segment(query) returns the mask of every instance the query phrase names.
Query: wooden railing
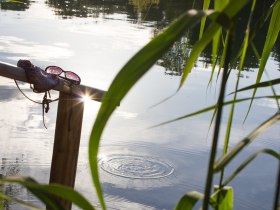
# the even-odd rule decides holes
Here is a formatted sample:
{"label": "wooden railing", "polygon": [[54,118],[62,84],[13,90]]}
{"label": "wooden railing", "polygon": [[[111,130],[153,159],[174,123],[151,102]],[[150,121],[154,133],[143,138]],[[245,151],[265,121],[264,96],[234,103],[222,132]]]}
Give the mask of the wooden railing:
{"label": "wooden railing", "polygon": [[[86,95],[92,99],[92,100],[101,101],[105,93],[105,91],[99,89],[86,86],[82,85],[69,85],[69,82],[60,78],[59,79],[59,83],[53,90],[59,91],[64,93],[82,97]],[[13,65],[1,62],[0,63],[0,76],[6,77],[12,79],[18,80],[20,81],[27,82],[27,79],[25,73],[23,69]]]}
{"label": "wooden railing", "polygon": [[[86,96],[93,100],[101,101],[105,95],[105,91],[98,89],[82,85],[70,85],[69,82],[59,78],[59,84],[53,89],[59,91],[59,100],[58,104],[56,124],[54,140],[53,151],[49,183],[57,183],[74,188],[78,158],[82,124],[84,105],[82,97]],[[5,63],[0,63],[0,76],[24,82],[27,82],[25,71],[21,68]],[[60,203],[67,209],[71,209],[71,202],[59,199]]]}

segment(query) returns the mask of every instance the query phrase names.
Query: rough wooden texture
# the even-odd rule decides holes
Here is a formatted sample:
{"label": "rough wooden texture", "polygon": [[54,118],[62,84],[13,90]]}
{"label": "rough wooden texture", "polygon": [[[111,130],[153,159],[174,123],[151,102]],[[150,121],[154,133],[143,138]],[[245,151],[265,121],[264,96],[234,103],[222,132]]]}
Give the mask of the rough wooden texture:
{"label": "rough wooden texture", "polygon": [[[56,126],[53,153],[51,168],[50,179],[50,183],[57,183],[68,186],[74,188],[79,149],[80,140],[82,124],[84,104],[79,98],[60,92],[57,114]],[[67,209],[71,209],[71,204],[64,200],[60,200],[61,204]]]}

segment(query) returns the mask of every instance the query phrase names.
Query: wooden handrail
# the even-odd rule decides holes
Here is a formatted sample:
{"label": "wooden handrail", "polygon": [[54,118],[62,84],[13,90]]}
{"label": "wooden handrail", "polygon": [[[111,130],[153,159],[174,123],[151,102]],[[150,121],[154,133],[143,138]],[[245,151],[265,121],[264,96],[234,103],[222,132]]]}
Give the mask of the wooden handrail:
{"label": "wooden handrail", "polygon": [[[102,90],[95,88],[83,85],[71,85],[68,81],[61,78],[59,78],[59,84],[55,87],[52,89],[54,90],[69,94],[72,94],[81,97],[86,96],[93,100],[98,101],[100,102],[104,96],[106,92]],[[7,63],[1,62],[0,63],[0,76],[21,81],[24,82],[28,82],[25,74],[24,69],[21,68]]]}

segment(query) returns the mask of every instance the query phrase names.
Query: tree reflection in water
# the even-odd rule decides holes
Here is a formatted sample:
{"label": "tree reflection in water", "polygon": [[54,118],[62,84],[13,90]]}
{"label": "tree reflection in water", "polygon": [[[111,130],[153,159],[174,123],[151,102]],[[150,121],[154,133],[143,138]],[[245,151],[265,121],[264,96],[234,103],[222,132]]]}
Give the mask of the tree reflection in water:
{"label": "tree reflection in water", "polygon": [[175,76],[181,76],[183,68],[184,67],[191,48],[190,49],[189,42],[189,41],[187,37],[185,37],[180,40],[181,41],[175,42],[175,43],[172,47],[162,58],[158,63],[158,65],[163,66],[165,69],[165,73],[166,75]]}
{"label": "tree reflection in water", "polygon": [[28,9],[30,5],[30,1],[28,0],[15,1],[11,1],[5,0],[7,1],[0,1],[0,9],[3,10],[9,10],[20,11],[24,11]]}
{"label": "tree reflection in water", "polygon": [[[169,23],[185,11],[194,7],[198,9],[202,8],[203,0],[197,0],[193,5],[193,1],[177,0],[105,0],[95,0],[91,1],[85,0],[47,0],[46,4],[54,10],[55,14],[64,19],[67,19],[75,17],[90,18],[100,18],[104,19],[113,18],[109,15],[122,14],[126,16],[125,20],[130,22],[136,24],[152,27],[155,35],[165,27]],[[186,61],[190,49],[198,39],[199,27],[196,27],[183,39],[179,41],[166,53],[158,64],[166,68],[165,73],[166,75],[179,76],[181,75],[182,68]],[[29,8],[29,7],[32,2],[28,0],[21,0],[21,3],[13,1],[6,1],[0,1],[1,10],[12,10],[23,11]],[[244,64],[244,70],[249,71],[259,66],[258,61],[250,45]],[[253,40],[258,53],[261,54],[266,35],[263,30],[258,33]],[[249,12],[244,9],[237,21],[240,29],[237,33],[245,32],[246,24]],[[211,46],[208,46],[201,56],[200,60],[203,66],[208,66],[211,62]],[[260,13],[270,5],[270,0],[256,2],[256,14]],[[242,38],[236,41],[233,52],[237,53],[243,41],[242,36],[236,36]],[[275,47],[272,56],[280,63],[280,56],[279,47]],[[256,23],[260,18],[257,14],[252,22]],[[279,46],[280,42],[278,39],[277,45]]]}

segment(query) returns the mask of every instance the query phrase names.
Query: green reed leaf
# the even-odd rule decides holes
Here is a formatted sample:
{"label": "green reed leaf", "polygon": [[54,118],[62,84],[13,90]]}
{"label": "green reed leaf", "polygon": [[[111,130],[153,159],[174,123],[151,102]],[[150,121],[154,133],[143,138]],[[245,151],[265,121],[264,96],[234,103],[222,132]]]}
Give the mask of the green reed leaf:
{"label": "green reed leaf", "polygon": [[[269,86],[274,96],[278,96],[277,95],[276,91],[274,87],[270,82],[270,86]],[[276,100],[275,98],[275,102],[277,105],[278,110],[280,110],[280,103],[277,98]],[[269,76],[266,70],[265,72],[266,74],[269,79]]]}
{"label": "green reed leaf", "polygon": [[266,129],[274,124],[280,120],[280,112],[278,112],[264,122],[259,126],[252,132],[246,137],[241,141],[234,147],[224,156],[220,157],[216,162],[214,166],[214,171],[217,172],[219,171],[229,163],[239,152],[243,150],[243,148],[247,146],[249,144],[260,134],[266,130]]}
{"label": "green reed leaf", "polygon": [[[212,110],[216,110],[214,111],[216,112],[218,106],[216,103],[215,105],[209,106],[200,110],[197,111],[180,117],[158,124],[155,125],[148,128],[153,128],[168,124],[174,122],[185,119],[186,118],[192,117],[197,115],[205,113]],[[227,101],[223,103],[223,106],[228,105],[235,103],[239,103],[247,101],[253,99],[250,97],[246,98]],[[255,97],[255,99],[262,99],[266,98],[275,99],[279,99],[280,97],[280,96],[277,96],[273,95],[271,96],[263,96]]]}
{"label": "green reed leaf", "polygon": [[[221,42],[222,28],[220,28],[214,36],[213,38],[212,47],[212,72],[210,80],[210,82],[214,73],[218,58],[218,57],[219,48],[221,48]],[[214,6],[215,11],[222,11],[227,4],[228,4],[228,0],[216,0]],[[219,70],[223,65],[223,63],[220,63],[220,67]],[[226,52],[227,50],[225,49],[222,51]],[[224,52],[223,54],[225,54]]]}
{"label": "green reed leaf", "polygon": [[48,206],[52,209],[57,209],[61,210],[64,209],[61,205],[57,204],[56,197],[54,196],[56,196],[69,201],[76,205],[82,209],[93,210],[95,209],[85,197],[78,192],[73,189],[72,188],[57,184],[40,184],[33,180],[34,179],[23,177],[6,177],[8,178],[4,178],[0,179],[0,183],[16,183],[21,185],[25,187],[29,190],[37,197]]}
{"label": "green reed leaf", "polygon": [[[193,210],[193,209],[197,202],[204,199],[204,194],[196,191],[190,191],[192,192],[187,192],[186,194],[182,196],[178,203],[177,202],[175,209],[173,210]],[[218,189],[214,191],[214,192],[211,196],[209,202],[210,205],[214,208],[217,206],[216,199],[215,199],[218,193],[222,192],[220,191],[222,190]]]}
{"label": "green reed leaf", "polygon": [[[225,210],[231,210],[233,209],[234,193],[233,188],[229,186],[225,186],[221,188],[219,186],[215,185],[214,187],[214,191],[215,195],[210,197],[212,198],[212,199],[216,204],[216,208],[214,209]],[[216,192],[218,193],[215,193]]]}
{"label": "green reed leaf", "polygon": [[[229,32],[227,32],[226,35],[224,46],[223,50],[219,64],[217,76],[217,79],[215,80],[218,80],[221,71],[223,66],[224,66],[226,54],[228,46],[229,38]],[[211,79],[214,73],[214,69],[212,69],[212,72]]]}
{"label": "green reed leaf", "polygon": [[228,183],[230,183],[243,169],[257,157],[262,154],[267,154],[272,156],[278,159],[280,159],[280,154],[270,149],[263,149],[259,151],[258,151],[245,160],[232,174],[223,184],[223,186],[228,185]]}
{"label": "green reed leaf", "polygon": [[252,42],[250,43],[252,50],[253,48],[253,51],[257,59],[260,60],[261,58],[261,57],[254,43]]}
{"label": "green reed leaf", "polygon": [[[222,68],[222,66],[224,66],[225,59],[226,53],[228,49],[229,36],[229,32],[227,32],[225,43],[224,49],[222,55],[221,60],[219,66],[218,74],[217,75],[217,79],[218,79],[220,72]],[[215,118],[216,112],[217,114],[217,108],[218,108],[217,106],[214,112],[213,111],[212,117],[210,121],[209,127],[208,131],[209,131],[212,125]],[[208,84],[209,86],[212,81],[212,80],[214,73],[214,68],[216,67],[212,68],[212,70],[210,78],[210,79]]]}
{"label": "green reed leaf", "polygon": [[1,202],[8,201],[14,202],[20,204],[21,206],[31,210],[42,210],[42,209],[37,207],[22,200],[17,199],[1,193],[0,194],[0,209],[4,209],[1,205],[2,205]]}
{"label": "green reed leaf", "polygon": [[[248,86],[237,90],[236,92],[240,92],[248,90],[257,89],[257,88],[270,87],[270,86],[280,84],[280,79],[273,79],[275,80],[271,80],[262,82]],[[235,93],[233,92],[231,93],[229,94],[231,94]]]}
{"label": "green reed leaf", "polygon": [[215,118],[217,111],[218,106],[216,106],[214,110],[209,124],[208,133],[209,133]]}
{"label": "green reed leaf", "polygon": [[188,58],[186,62],[186,64],[183,70],[183,71],[180,83],[178,90],[181,88],[185,81],[187,77],[194,65],[197,59],[200,54],[204,49],[210,42],[215,34],[221,26],[215,22],[210,25],[210,26],[205,32],[202,37],[193,47],[189,57]]}
{"label": "green reed leaf", "polygon": [[[265,24],[268,19],[272,13],[273,9],[275,6],[275,4],[276,6],[275,1],[268,9],[264,11],[258,19],[253,26],[250,27],[250,31],[249,42],[257,59],[260,60],[261,58],[261,57],[258,52],[253,42],[253,40],[257,34],[258,34],[261,29]],[[241,55],[243,50],[243,44],[238,51],[237,55],[236,56],[233,60],[232,65],[233,67],[236,66],[237,62]]]}
{"label": "green reed leaf", "polygon": [[[274,6],[267,34],[266,39],[262,53],[260,64],[260,66],[256,80],[256,84],[260,82],[266,65],[268,59],[274,45],[277,39],[280,29],[280,1],[278,1],[280,0],[276,1]],[[257,88],[255,88],[253,93],[251,102],[248,109],[245,119],[245,121],[249,113],[255,96],[257,91]]]}
{"label": "green reed leaf", "polygon": [[8,0],[3,2],[12,3],[25,4],[25,2],[17,0]]}
{"label": "green reed leaf", "polygon": [[202,193],[196,191],[192,191],[187,193],[182,197],[181,198],[177,204],[175,208],[175,210],[192,210],[195,205],[199,200],[203,200],[204,196]]}
{"label": "green reed leaf", "polygon": [[[206,17],[203,17],[201,20],[200,31],[199,36],[199,38],[200,40],[203,34],[204,29],[206,21]],[[204,0],[203,5],[203,10],[207,10],[209,9],[210,1],[211,0]]]}
{"label": "green reed leaf", "polygon": [[99,110],[91,132],[89,144],[89,159],[92,177],[102,210],[106,209],[99,178],[98,169],[98,162],[97,158],[99,145],[102,133],[111,115],[118,105],[128,92],[135,84],[150,68],[172,45],[177,40],[184,35],[187,30],[199,23],[199,22],[203,16],[213,14],[209,11],[202,11],[190,10],[181,16],[164,31],[153,39],[126,63],[126,64],[119,72],[111,84],[107,92]]}
{"label": "green reed leaf", "polygon": [[[41,191],[36,190],[31,187],[31,189],[29,186],[23,185],[24,186],[41,201],[48,206],[49,209],[56,210],[64,210],[65,208],[59,203],[58,202],[54,196]],[[20,177],[9,177],[10,180],[7,180],[7,178],[0,179],[0,183],[16,183],[20,184],[19,182],[27,183],[38,184],[32,178]]]}
{"label": "green reed leaf", "polygon": [[[250,26],[251,22],[253,13],[255,8],[256,0],[253,0],[252,4],[251,9],[250,15],[248,20],[246,32],[245,37],[243,43],[243,48],[239,66],[238,71],[237,80],[235,86],[235,90],[237,90],[238,89],[241,72],[243,68],[244,63],[247,52],[248,44],[249,44]],[[227,153],[228,149],[229,141],[231,133],[231,130],[234,113],[235,107],[235,103],[232,103],[231,106],[227,123],[226,132],[223,147],[223,155],[225,155]],[[222,169],[221,171],[220,182],[219,180],[220,185],[222,184],[224,172],[224,169]],[[235,92],[233,100],[236,100],[237,98],[237,92]]]}
{"label": "green reed leaf", "polygon": [[224,9],[215,17],[217,18],[212,18],[213,22],[205,32],[200,40],[194,45],[189,57],[186,62],[186,64],[182,74],[182,76],[178,90],[181,88],[185,81],[188,75],[193,67],[195,62],[200,54],[210,42],[221,27],[221,25],[225,26],[229,25],[231,20],[250,0],[233,0],[235,1],[230,1]]}

